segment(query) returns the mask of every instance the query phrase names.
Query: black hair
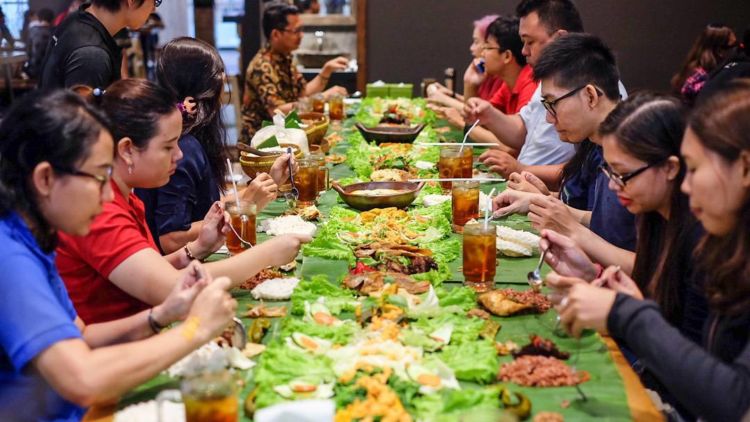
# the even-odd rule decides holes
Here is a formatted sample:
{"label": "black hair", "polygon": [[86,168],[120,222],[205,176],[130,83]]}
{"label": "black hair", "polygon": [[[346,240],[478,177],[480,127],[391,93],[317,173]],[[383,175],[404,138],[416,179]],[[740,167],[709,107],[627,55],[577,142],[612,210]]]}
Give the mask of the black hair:
{"label": "black hair", "polygon": [[609,99],[617,101],[620,97],[618,85],[619,81],[619,73],[614,55],[608,46],[598,37],[591,34],[571,33],[558,38],[543,50],[539,60],[533,68],[536,80],[552,79],[556,85],[570,89],[574,89],[587,84],[592,84],[601,90]]}
{"label": "black hair", "polygon": [[[750,228],[750,200],[746,194],[737,216],[737,224],[729,234],[723,236],[709,235],[705,238],[699,249],[699,262],[703,270],[711,276],[706,286],[709,302],[713,310],[723,315],[737,315],[746,313],[750,306]],[[688,126],[703,147],[719,156],[728,163],[735,163],[744,151],[750,151],[750,121],[747,117],[750,112],[750,79],[741,79],[731,82],[721,91],[711,96],[696,106],[689,119]]]}
{"label": "black hair", "polygon": [[264,34],[267,40],[270,40],[271,34],[274,29],[279,30],[285,29],[288,24],[288,15],[299,15],[299,9],[295,6],[284,3],[275,2],[268,5],[263,14],[262,25]]}
{"label": "black hair", "polygon": [[154,83],[144,79],[131,78],[118,81],[109,86],[100,101],[102,108],[110,119],[112,126],[112,133],[117,143],[121,138],[129,137],[137,148],[146,148],[150,140],[157,135],[159,122],[161,118],[178,110],[176,106],[176,100],[170,92]]}
{"label": "black hair", "polygon": [[[122,7],[126,0],[88,0],[94,6],[100,7],[110,12],[115,13],[119,11]],[[135,7],[140,7],[147,0],[134,0]]]}
{"label": "black hair", "polygon": [[37,17],[40,21],[51,23],[54,19],[54,13],[51,9],[47,8],[42,8],[44,9],[41,9],[36,13]]}
{"label": "black hair", "polygon": [[486,42],[491,35],[503,50],[509,50],[512,54],[518,64],[522,67],[526,65],[526,57],[522,54],[523,42],[519,35],[519,19],[516,17],[500,16],[487,27],[485,38]]}
{"label": "black hair", "polygon": [[550,35],[559,30],[564,30],[570,32],[584,32],[582,20],[574,2],[570,0],[523,0],[516,6],[516,14],[519,18],[523,18],[536,11],[540,21],[545,27]]}
{"label": "black hair", "polygon": [[227,171],[225,161],[228,156],[226,143],[227,137],[221,114],[221,96],[223,92],[225,70],[223,61],[215,48],[203,41],[187,37],[183,37],[172,40],[165,45],[157,62],[156,73],[158,83],[180,101],[187,97],[193,97],[196,102],[197,110],[194,118],[188,117],[183,120],[183,132],[192,134],[200,143],[207,155],[212,172],[222,190]]}
{"label": "black hair", "polygon": [[679,326],[683,316],[683,304],[680,297],[680,284],[691,282],[685,263],[692,261],[694,228],[699,224],[689,209],[689,198],[679,190],[686,174],[686,168],[680,154],[680,148],[686,124],[685,110],[680,102],[674,98],[645,92],[636,94],[617,105],[600,126],[599,131],[601,135],[612,135],[623,150],[629,155],[648,164],[658,164],[673,156],[678,158],[680,167],[670,194],[670,218],[666,220],[656,211],[644,213],[638,217],[636,255],[632,276],[643,293],[656,301],[668,321]]}
{"label": "black hair", "polygon": [[[710,73],[717,69],[727,57],[731,56],[733,46],[730,46],[729,41],[734,34],[733,30],[724,24],[714,23],[706,26],[702,32],[698,36],[694,42],[679,72],[674,74],[670,82],[674,94],[680,96],[682,88],[685,82],[692,73],[698,68],[702,68],[705,72]],[[687,102],[692,102],[690,98]]]}
{"label": "black hair", "polygon": [[37,165],[48,161],[53,168],[62,169],[74,169],[89,157],[91,146],[96,143],[102,131],[110,132],[109,124],[105,116],[72,92],[60,90],[44,94],[38,92],[28,94],[14,104],[5,116],[0,126],[0,216],[12,211],[19,212],[31,221],[31,228],[38,243],[43,250],[52,251],[58,241],[54,230],[43,217],[37,203],[37,195],[29,179]]}

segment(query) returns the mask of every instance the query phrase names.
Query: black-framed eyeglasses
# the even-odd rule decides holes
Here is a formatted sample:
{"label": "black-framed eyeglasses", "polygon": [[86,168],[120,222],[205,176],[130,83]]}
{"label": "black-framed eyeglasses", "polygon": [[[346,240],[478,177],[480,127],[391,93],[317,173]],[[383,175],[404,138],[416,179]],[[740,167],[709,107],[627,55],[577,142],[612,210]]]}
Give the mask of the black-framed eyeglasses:
{"label": "black-framed eyeglasses", "polygon": [[112,173],[112,166],[106,168],[106,175],[97,175],[75,169],[68,169],[54,166],[55,171],[61,173],[74,176],[85,177],[93,179],[99,182],[101,190],[110,181]]}
{"label": "black-framed eyeglasses", "polygon": [[496,50],[500,52],[505,50],[502,47],[498,46],[492,46],[485,44],[481,47],[481,51]]}
{"label": "black-framed eyeglasses", "polygon": [[556,117],[556,111],[555,106],[561,101],[574,95],[581,90],[585,88],[589,84],[585,84],[576,88],[561,96],[553,100],[548,100],[544,98],[541,99],[541,103],[542,103],[547,112],[549,112],[551,116]]}
{"label": "black-framed eyeglasses", "polygon": [[606,162],[600,166],[601,171],[614,183],[620,188],[624,188],[629,180],[630,180],[652,167],[659,165],[664,162],[664,160],[652,163],[651,163],[644,166],[631,172],[623,174],[619,174],[610,168]]}

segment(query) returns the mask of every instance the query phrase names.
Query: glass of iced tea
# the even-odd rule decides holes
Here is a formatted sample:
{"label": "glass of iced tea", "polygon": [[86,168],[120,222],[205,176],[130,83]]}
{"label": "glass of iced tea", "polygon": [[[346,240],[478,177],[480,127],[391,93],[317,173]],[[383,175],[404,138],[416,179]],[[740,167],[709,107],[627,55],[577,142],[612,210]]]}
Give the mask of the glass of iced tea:
{"label": "glass of iced tea", "polygon": [[484,222],[465,224],[463,235],[463,272],[465,280],[464,284],[479,292],[490,290],[494,284],[494,279],[496,271],[496,227],[492,224],[485,225]]}
{"label": "glass of iced tea", "polygon": [[311,152],[310,157],[318,161],[319,166],[318,169],[317,180],[318,192],[324,192],[329,189],[329,170],[326,165],[325,158],[325,154],[319,151],[317,152]]}
{"label": "glass of iced tea", "polygon": [[184,379],[181,384],[182,400],[185,407],[186,422],[236,422],[238,418],[238,400],[235,389],[235,380],[229,371],[220,371],[218,372],[204,373]]}
{"label": "glass of iced tea", "polygon": [[226,236],[226,244],[230,254],[235,255],[256,244],[256,219],[257,209],[255,204],[245,201],[239,201],[239,207],[237,201],[227,201],[225,204],[225,210],[230,214],[230,220],[231,230]]}
{"label": "glass of iced tea", "polygon": [[[472,178],[473,150],[471,146],[465,146],[462,151],[460,146],[447,146],[441,148],[438,167],[440,178]],[[451,182],[440,182],[444,191],[451,191]]]}
{"label": "glass of iced tea", "polygon": [[338,94],[330,96],[328,100],[329,111],[329,118],[332,120],[343,120],[345,116],[344,109],[344,105],[343,96]]}
{"label": "glass of iced tea", "polygon": [[318,181],[318,175],[320,168],[319,160],[311,156],[307,156],[297,160],[298,165],[298,169],[294,176],[296,186],[299,192],[299,196],[297,199],[297,207],[306,207],[315,204],[319,192]]}
{"label": "glass of iced tea", "polygon": [[315,94],[313,95],[312,95],[310,100],[312,108],[312,111],[315,112],[323,113],[325,109],[325,99],[323,95],[321,94]]}
{"label": "glass of iced tea", "polygon": [[453,228],[455,232],[459,233],[463,232],[463,226],[472,219],[479,217],[479,196],[480,198],[479,182],[475,181],[458,181],[452,183],[452,218]]}

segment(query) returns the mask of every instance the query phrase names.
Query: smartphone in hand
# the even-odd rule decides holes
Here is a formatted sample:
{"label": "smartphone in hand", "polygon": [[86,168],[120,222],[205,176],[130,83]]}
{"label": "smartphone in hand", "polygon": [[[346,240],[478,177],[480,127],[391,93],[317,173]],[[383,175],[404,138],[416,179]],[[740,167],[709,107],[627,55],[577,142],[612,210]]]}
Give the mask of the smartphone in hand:
{"label": "smartphone in hand", "polygon": [[485,63],[484,59],[481,59],[476,62],[475,63],[475,67],[477,71],[479,74],[483,74],[485,71]]}

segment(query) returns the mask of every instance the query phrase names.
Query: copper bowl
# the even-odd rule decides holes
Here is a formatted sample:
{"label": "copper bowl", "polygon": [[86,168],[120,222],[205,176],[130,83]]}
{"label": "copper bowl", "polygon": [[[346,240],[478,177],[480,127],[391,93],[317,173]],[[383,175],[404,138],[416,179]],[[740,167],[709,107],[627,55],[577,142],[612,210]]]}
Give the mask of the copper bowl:
{"label": "copper bowl", "polygon": [[[275,153],[270,155],[258,156],[251,155],[246,152],[242,151],[240,153],[239,161],[245,174],[252,179],[259,173],[269,173],[272,166],[275,161],[283,153]],[[279,145],[282,147],[291,147],[295,152],[294,156],[297,160],[302,157],[302,153],[298,146],[294,145]]]}
{"label": "copper bowl", "polygon": [[329,118],[325,114],[316,112],[307,112],[303,113],[299,113],[298,116],[300,120],[305,120],[305,122],[300,122],[308,126],[304,130],[307,136],[308,145],[321,145],[322,142],[328,130],[330,122]]}
{"label": "copper bowl", "polygon": [[[421,182],[417,183],[413,182],[373,182],[357,183],[341,187],[335,180],[331,187],[338,192],[343,201],[351,207],[361,211],[366,211],[375,208],[387,208],[391,207],[402,208],[408,207],[416,198],[425,183]],[[377,196],[354,195],[350,193],[359,190],[373,190],[376,189],[386,189],[403,190],[404,192],[397,193],[389,195]]]}
{"label": "copper bowl", "polygon": [[395,125],[380,125],[373,127],[366,127],[360,123],[355,125],[365,139],[369,142],[383,143],[387,142],[398,143],[409,143],[413,142],[426,125],[420,124],[415,126]]}

